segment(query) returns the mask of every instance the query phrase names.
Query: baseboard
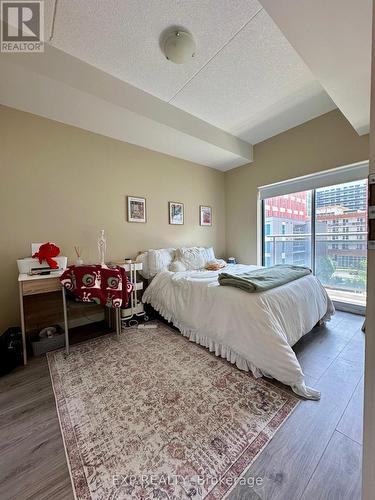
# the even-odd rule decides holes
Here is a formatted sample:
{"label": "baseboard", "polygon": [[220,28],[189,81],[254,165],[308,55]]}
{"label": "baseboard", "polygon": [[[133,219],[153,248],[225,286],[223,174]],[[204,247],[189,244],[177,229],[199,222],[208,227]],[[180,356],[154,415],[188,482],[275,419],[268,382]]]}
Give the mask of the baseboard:
{"label": "baseboard", "polygon": [[337,310],[354,314],[364,316],[366,315],[366,307],[364,306],[351,304],[337,301],[333,301],[333,303],[336,309]]}

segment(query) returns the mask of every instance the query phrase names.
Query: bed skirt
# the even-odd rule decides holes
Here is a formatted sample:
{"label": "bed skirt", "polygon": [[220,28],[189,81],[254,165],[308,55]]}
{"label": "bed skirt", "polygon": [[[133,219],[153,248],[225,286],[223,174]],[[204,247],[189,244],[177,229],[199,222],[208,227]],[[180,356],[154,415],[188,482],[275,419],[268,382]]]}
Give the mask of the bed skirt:
{"label": "bed skirt", "polygon": [[255,378],[259,378],[263,376],[270,378],[274,378],[262,372],[262,371],[252,363],[244,358],[244,357],[233,351],[230,347],[214,341],[210,338],[201,334],[196,330],[188,328],[171,315],[162,305],[153,303],[154,304],[150,304],[165,320],[173,324],[179,331],[182,335],[189,339],[189,341],[194,342],[206,348],[217,356],[225,359],[232,364],[235,364],[240,370],[252,373]]}
{"label": "bed skirt", "polygon": [[[225,345],[216,342],[206,336],[202,335],[196,330],[188,328],[175,318],[159,303],[154,302],[151,306],[167,321],[173,324],[180,332],[184,336],[189,339],[189,341],[194,342],[206,348],[217,356],[225,359],[232,364],[235,364],[240,370],[252,373],[255,378],[259,378],[263,376],[271,379],[275,378],[261,370],[252,363]],[[320,392],[305,385],[304,379],[300,383],[291,385],[293,392],[301,397],[312,400],[320,400]],[[326,314],[320,321],[329,321],[331,316],[330,310]]]}

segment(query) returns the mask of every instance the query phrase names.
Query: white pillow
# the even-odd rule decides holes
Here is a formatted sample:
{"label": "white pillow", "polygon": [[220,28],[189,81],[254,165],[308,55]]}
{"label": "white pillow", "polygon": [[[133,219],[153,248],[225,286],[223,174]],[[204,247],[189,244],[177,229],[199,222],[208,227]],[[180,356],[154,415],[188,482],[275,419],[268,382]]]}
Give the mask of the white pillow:
{"label": "white pillow", "polygon": [[223,259],[215,259],[215,262],[224,267],[226,267],[228,265],[226,261]]}
{"label": "white pillow", "polygon": [[146,279],[150,279],[151,277],[149,273],[148,258],[148,252],[141,252],[136,258],[136,262],[142,263],[142,270],[138,272]]}
{"label": "white pillow", "polygon": [[186,268],[188,270],[194,270],[201,269],[205,267],[205,259],[201,250],[201,248],[197,247],[184,247],[176,249],[176,260],[180,261]]}
{"label": "white pillow", "polygon": [[205,261],[205,264],[215,261],[215,256],[214,252],[213,247],[206,247],[208,248],[201,247],[200,250]]}
{"label": "white pillow", "polygon": [[185,247],[177,249],[172,248],[155,250],[151,249],[138,255],[135,261],[143,263],[143,268],[140,274],[146,279],[150,279],[160,272],[168,269],[173,272],[182,272],[188,270],[194,270],[204,268],[208,262],[216,261],[213,247],[203,248],[205,247]]}
{"label": "white pillow", "polygon": [[149,273],[152,277],[162,271],[167,270],[169,266],[173,260],[175,256],[175,248],[167,248],[169,249],[148,250],[148,259]]}
{"label": "white pillow", "polygon": [[142,262],[143,268],[140,273],[145,279],[150,279],[160,272],[168,269],[168,267],[173,260],[175,256],[175,248],[169,248],[167,249],[159,249],[157,250],[151,249],[138,255],[136,259],[137,262]]}
{"label": "white pillow", "polygon": [[169,266],[169,270],[172,272],[183,272],[187,270],[185,265],[180,261],[178,260],[174,260]]}

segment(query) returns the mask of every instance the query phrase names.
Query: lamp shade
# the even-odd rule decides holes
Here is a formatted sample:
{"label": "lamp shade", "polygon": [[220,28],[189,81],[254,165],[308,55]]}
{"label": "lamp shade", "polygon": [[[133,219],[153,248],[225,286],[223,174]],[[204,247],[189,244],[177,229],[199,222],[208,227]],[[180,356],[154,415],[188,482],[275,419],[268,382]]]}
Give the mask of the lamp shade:
{"label": "lamp shade", "polygon": [[177,64],[181,64],[186,62],[190,60],[195,55],[196,45],[194,40],[191,34],[185,31],[174,31],[167,36],[164,42],[164,52],[167,59]]}

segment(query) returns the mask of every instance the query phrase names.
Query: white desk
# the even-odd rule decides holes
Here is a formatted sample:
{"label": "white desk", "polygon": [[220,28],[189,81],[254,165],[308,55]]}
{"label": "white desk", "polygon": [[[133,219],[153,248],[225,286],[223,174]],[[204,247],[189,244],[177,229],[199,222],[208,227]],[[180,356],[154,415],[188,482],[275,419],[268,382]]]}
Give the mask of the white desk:
{"label": "white desk", "polygon": [[23,348],[23,356],[24,364],[27,365],[26,335],[24,311],[24,296],[33,295],[61,291],[62,295],[64,318],[65,339],[67,352],[69,347],[68,328],[65,289],[61,285],[59,278],[64,271],[54,272],[49,275],[40,275],[30,276],[26,274],[19,274],[18,280],[19,286],[20,309],[21,319],[22,338]]}

